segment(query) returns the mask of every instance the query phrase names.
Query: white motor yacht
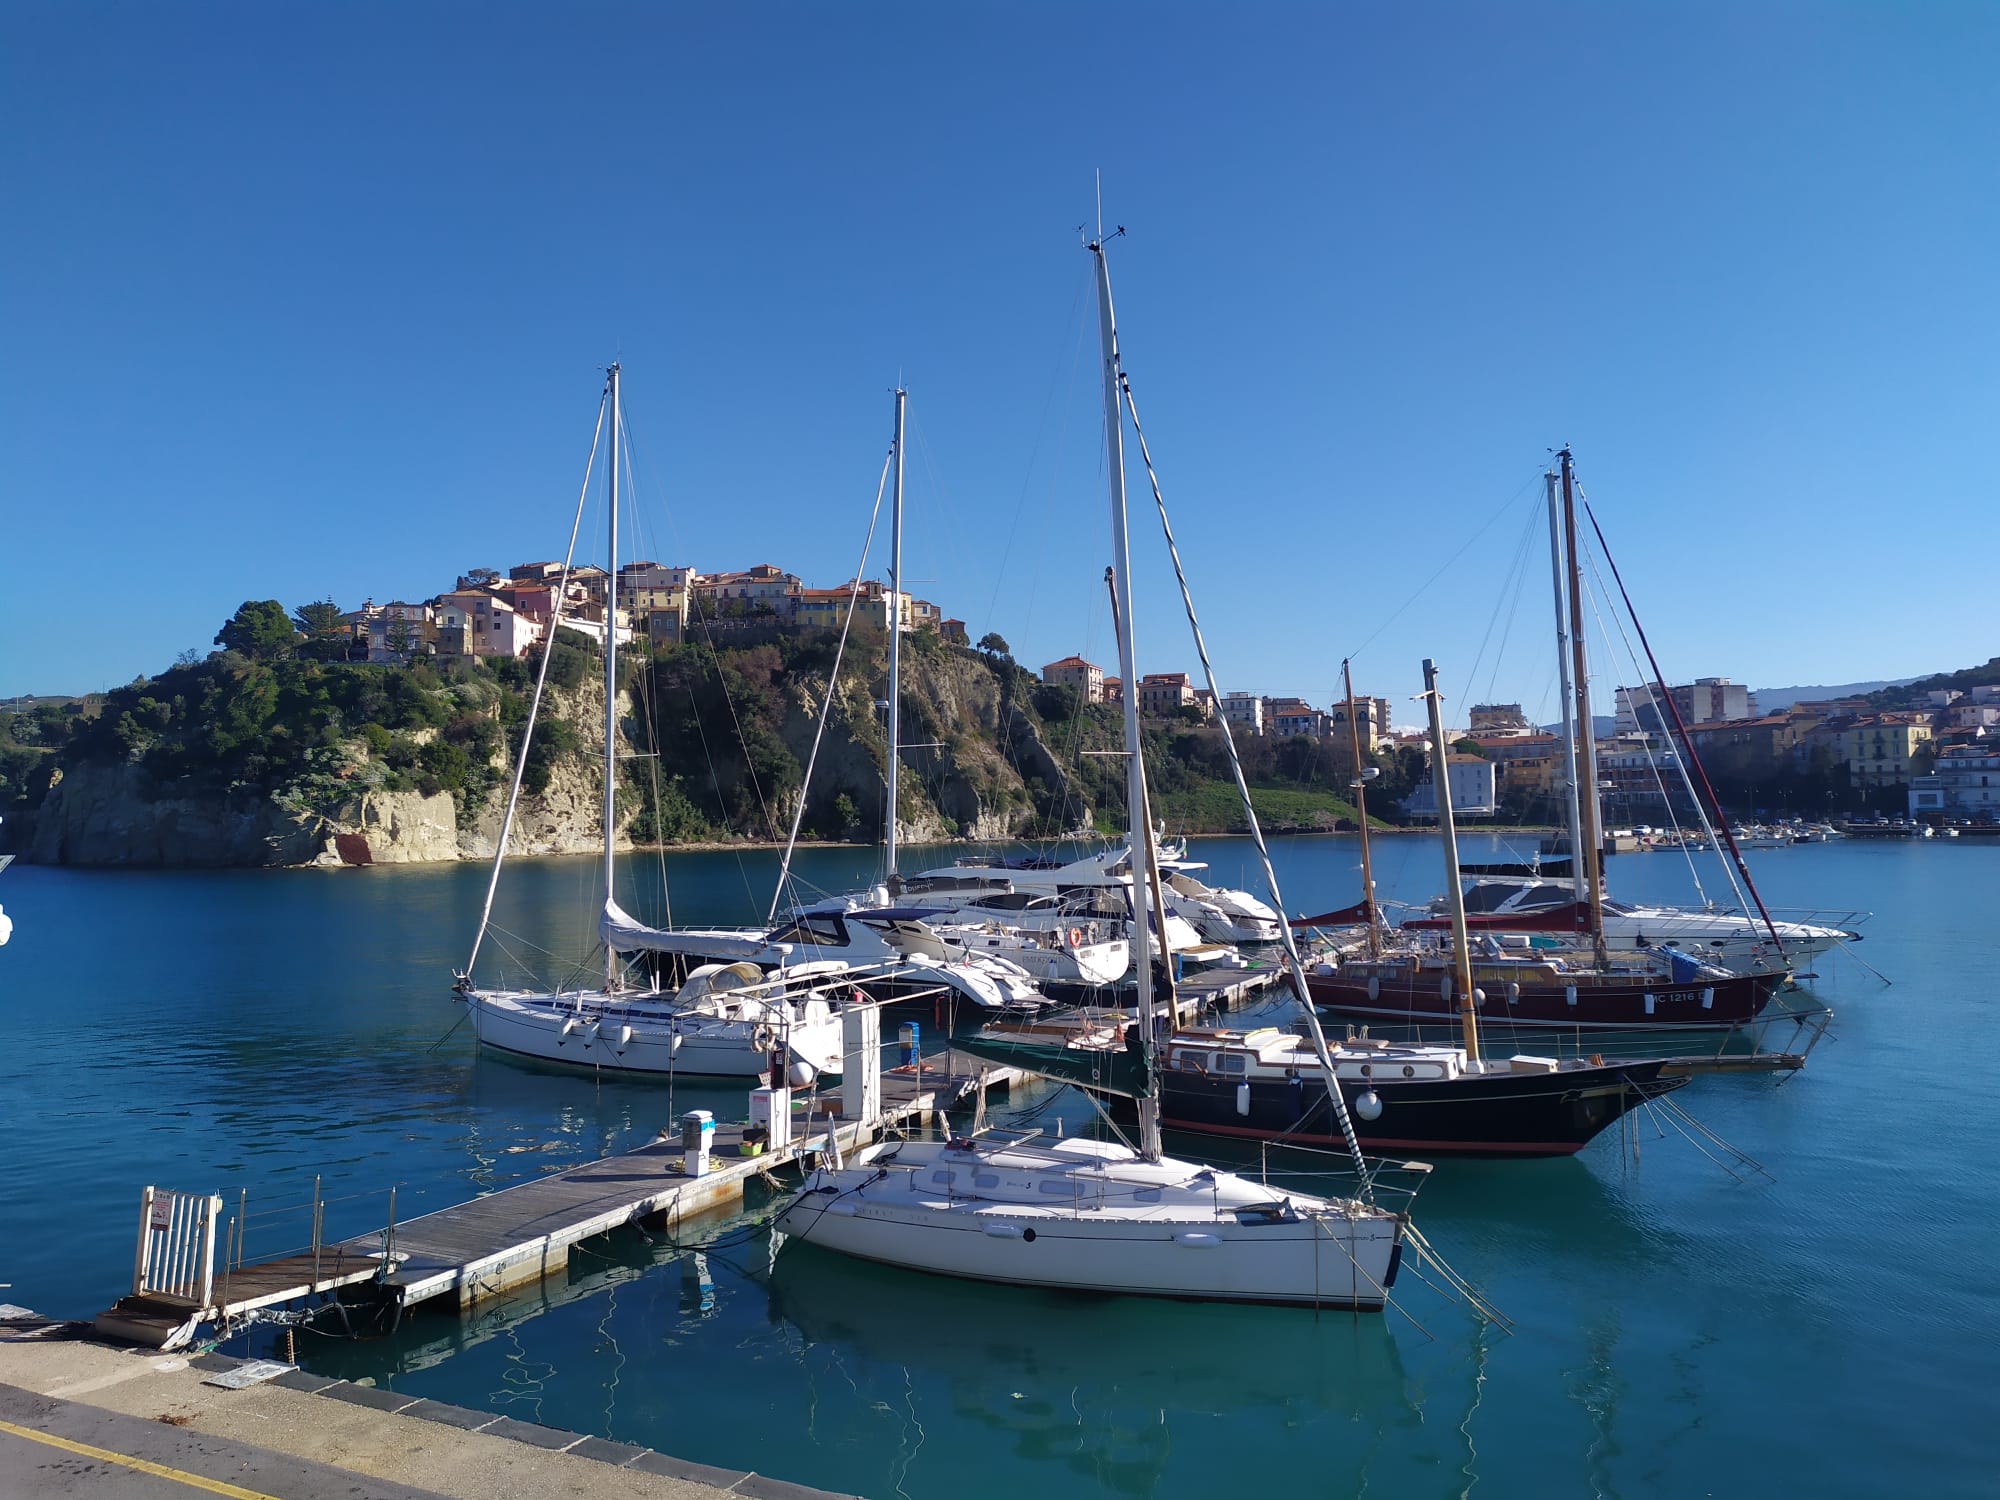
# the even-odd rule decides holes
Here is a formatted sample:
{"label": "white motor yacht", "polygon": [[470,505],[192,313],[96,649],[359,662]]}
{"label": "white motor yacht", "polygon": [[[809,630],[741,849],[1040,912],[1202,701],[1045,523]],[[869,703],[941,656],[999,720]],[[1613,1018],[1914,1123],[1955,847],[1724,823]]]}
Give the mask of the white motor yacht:
{"label": "white motor yacht", "polygon": [[[1716,908],[1682,908],[1605,899],[1602,904],[1605,944],[1612,950],[1643,950],[1667,945],[1699,951],[1704,959],[1739,973],[1768,969],[1782,960],[1768,930],[1758,917]],[[1556,921],[1579,906],[1575,882],[1565,877],[1482,875],[1464,881],[1466,909],[1475,927],[1488,930],[1577,930],[1537,926]],[[1823,914],[1820,922],[1774,919],[1772,924],[1783,944],[1782,961],[1796,964],[1863,935],[1852,928],[1868,914],[1862,912]],[[1441,896],[1430,904],[1434,916],[1426,925],[1438,925],[1448,906]]]}
{"label": "white motor yacht", "polygon": [[[1068,861],[1036,857],[977,857],[918,873],[902,881],[901,899],[930,908],[992,910],[995,901],[1011,895],[1049,899],[1060,905],[1079,896],[1111,901],[1112,909],[1130,912],[1130,850],[1121,848]],[[1184,901],[1169,895],[1162,923],[1164,941],[1168,951],[1196,956],[1221,955],[1183,909]]]}
{"label": "white motor yacht", "polygon": [[1196,878],[1195,872],[1207,869],[1206,864],[1186,859],[1184,843],[1178,850],[1162,850],[1159,867],[1164,887],[1176,897],[1179,908],[1205,938],[1224,943],[1275,943],[1281,940],[1281,918],[1268,904],[1245,891],[1212,886]]}
{"label": "white motor yacht", "polygon": [[619,952],[649,952],[694,961],[710,958],[739,958],[777,972],[802,963],[839,968],[877,1000],[949,992],[985,1010],[1035,1009],[1050,1003],[1037,987],[1034,975],[1011,957],[1023,944],[992,952],[953,940],[928,925],[921,910],[867,905],[843,898],[800,909],[773,928],[656,929],[626,919],[615,931],[607,924],[605,940]]}

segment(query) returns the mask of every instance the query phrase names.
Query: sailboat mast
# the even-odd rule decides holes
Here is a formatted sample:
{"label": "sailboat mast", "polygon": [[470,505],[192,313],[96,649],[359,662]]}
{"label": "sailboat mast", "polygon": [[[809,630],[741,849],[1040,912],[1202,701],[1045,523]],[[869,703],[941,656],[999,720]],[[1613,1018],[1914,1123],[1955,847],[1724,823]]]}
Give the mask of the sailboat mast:
{"label": "sailboat mast", "polygon": [[899,893],[898,854],[898,803],[900,752],[900,653],[903,622],[901,604],[901,552],[904,472],[905,390],[899,387],[894,392],[894,476],[892,510],[891,558],[889,576],[889,689],[887,719],[888,746],[885,809],[885,851],[886,883],[892,899]]}
{"label": "sailboat mast", "polygon": [[[1132,912],[1132,949],[1136,973],[1136,1027],[1148,1069],[1152,1056],[1153,998],[1151,963],[1154,848],[1148,814],[1138,715],[1139,698],[1134,637],[1121,404],[1115,323],[1107,259],[1102,241],[1093,241],[1099,309],[1112,547],[1111,585],[1118,604],[1115,623],[1123,693]],[[1156,1090],[1138,1099],[1141,1156],[1156,1161],[1161,1155],[1159,1103]],[[1165,922],[1162,914],[1160,934],[1164,948]]]}
{"label": "sailboat mast", "polygon": [[1581,897],[1585,890],[1574,710],[1570,665],[1570,627],[1565,596],[1566,568],[1562,537],[1557,473],[1552,469],[1545,473],[1545,487],[1549,526],[1561,711],[1566,823],[1570,852],[1571,879],[1574,891]]}
{"label": "sailboat mast", "polygon": [[1578,878],[1586,881],[1590,928],[1601,961],[1604,945],[1600,817],[1594,725],[1590,707],[1585,639],[1583,629],[1582,587],[1575,518],[1572,455],[1567,447],[1560,450],[1561,492],[1567,566],[1575,717],[1574,741],[1580,753],[1579,823]]}
{"label": "sailboat mast", "polygon": [[[603,814],[603,875],[607,903],[614,898],[614,879],[617,683],[616,626],[618,562],[619,475],[622,440],[622,412],[619,393],[620,366],[614,362],[609,368],[609,402],[612,418],[609,475],[607,587],[604,618],[605,698]],[[616,987],[618,964],[616,952],[607,947],[605,958],[605,987],[607,994]]]}
{"label": "sailboat mast", "polygon": [[1480,1057],[1474,990],[1472,983],[1470,946],[1448,773],[1448,755],[1434,661],[1428,658],[1422,661],[1432,747],[1432,778],[1447,868],[1447,887],[1452,917],[1455,981],[1458,992],[1464,1049],[1470,1062],[1477,1064]]}
{"label": "sailboat mast", "polygon": [[1368,951],[1371,958],[1380,957],[1380,936],[1376,918],[1360,739],[1352,689],[1350,660],[1343,659],[1342,669],[1354,773],[1352,784],[1359,834],[1364,908],[1368,931]]}

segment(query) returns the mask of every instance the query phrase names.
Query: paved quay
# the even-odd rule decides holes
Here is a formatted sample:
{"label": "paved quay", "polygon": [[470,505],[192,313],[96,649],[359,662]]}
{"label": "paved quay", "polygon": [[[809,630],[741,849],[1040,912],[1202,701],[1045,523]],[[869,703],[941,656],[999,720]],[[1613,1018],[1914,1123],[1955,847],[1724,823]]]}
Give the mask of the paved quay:
{"label": "paved quay", "polygon": [[165,1500],[215,1493],[245,1500],[492,1500],[507,1497],[574,1497],[578,1500],[833,1500],[824,1492],[773,1478],[707,1467],[631,1446],[297,1371],[235,1391],[204,1382],[245,1362],[215,1354],[186,1358],[81,1339],[0,1340],[0,1500],[74,1496],[97,1500]]}

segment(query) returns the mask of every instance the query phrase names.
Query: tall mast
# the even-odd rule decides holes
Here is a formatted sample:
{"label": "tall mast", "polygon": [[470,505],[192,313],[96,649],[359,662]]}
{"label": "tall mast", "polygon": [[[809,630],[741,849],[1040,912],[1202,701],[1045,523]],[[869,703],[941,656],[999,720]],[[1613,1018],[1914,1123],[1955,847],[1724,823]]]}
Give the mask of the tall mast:
{"label": "tall mast", "polygon": [[1452,917],[1455,982],[1458,993],[1464,1048],[1469,1060],[1476,1064],[1480,1058],[1474,989],[1472,984],[1469,936],[1461,878],[1448,773],[1448,747],[1445,737],[1434,661],[1424,658],[1423,671],[1432,746],[1432,777],[1447,868],[1447,887]]}
{"label": "tall mast", "polygon": [[[1123,692],[1134,963],[1136,967],[1136,1025],[1144,1060],[1149,1070],[1152,1056],[1153,1000],[1151,962],[1154,847],[1149,823],[1138,717],[1138,683],[1134,637],[1118,352],[1108,264],[1102,240],[1088,245],[1095,258],[1103,374],[1112,548],[1111,586],[1117,603],[1115,623]],[[1161,1157],[1158,1090],[1138,1099],[1141,1155],[1151,1161]],[[1160,934],[1164,948],[1165,924],[1162,918]]]}
{"label": "tall mast", "polygon": [[[605,696],[603,822],[603,867],[606,901],[612,901],[614,893],[615,786],[616,778],[616,626],[618,555],[619,472],[622,440],[622,411],[619,394],[620,366],[614,362],[609,368],[609,402],[612,418],[609,474],[608,571],[604,621],[605,635]],[[616,953],[607,947],[605,962],[605,992],[615,989],[618,969]]]}
{"label": "tall mast", "polygon": [[1368,950],[1371,958],[1380,957],[1380,936],[1376,920],[1365,795],[1365,782],[1358,726],[1352,689],[1350,660],[1343,659],[1342,669],[1354,772],[1350,785],[1355,793],[1356,818],[1359,828],[1363,897],[1368,928]]}
{"label": "tall mast", "polygon": [[1544,473],[1550,537],[1563,748],[1566,826],[1569,841],[1572,888],[1581,897],[1585,889],[1575,730],[1575,707],[1572,692],[1570,664],[1570,628],[1565,596],[1566,570],[1562,537],[1557,474],[1553,469]]}
{"label": "tall mast", "polygon": [[894,392],[894,475],[891,550],[889,581],[889,693],[887,723],[888,748],[887,765],[885,859],[887,886],[892,898],[899,892],[897,837],[900,731],[900,646],[903,622],[901,608],[901,540],[904,464],[904,414],[907,391],[899,387]]}
{"label": "tall mast", "polygon": [[1604,946],[1601,840],[1598,825],[1601,810],[1599,802],[1594,728],[1589,699],[1586,651],[1583,627],[1582,589],[1575,516],[1572,456],[1567,446],[1560,451],[1562,505],[1568,575],[1569,609],[1576,725],[1574,738],[1581,753],[1578,827],[1582,845],[1577,849],[1579,878],[1587,881],[1590,931],[1602,962]]}

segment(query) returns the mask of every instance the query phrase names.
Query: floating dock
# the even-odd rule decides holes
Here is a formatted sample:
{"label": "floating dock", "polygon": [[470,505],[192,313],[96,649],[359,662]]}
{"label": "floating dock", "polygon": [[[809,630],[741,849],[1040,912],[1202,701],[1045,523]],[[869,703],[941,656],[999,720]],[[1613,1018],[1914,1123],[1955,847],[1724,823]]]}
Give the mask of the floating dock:
{"label": "floating dock", "polygon": [[[221,1198],[148,1193],[133,1293],[97,1317],[96,1329],[105,1336],[162,1348],[180,1347],[204,1324],[225,1324],[250,1312],[370,1283],[401,1309],[448,1296],[461,1306],[565,1270],[572,1245],[634,1222],[672,1232],[688,1219],[738,1201],[749,1179],[802,1163],[833,1146],[844,1154],[890,1129],[918,1126],[990,1088],[1010,1090],[1026,1073],[946,1050],[911,1064],[871,1071],[853,1089],[798,1102],[790,1145],[744,1155],[745,1122],[716,1122],[707,1170],[691,1177],[681,1140],[662,1138],[639,1148],[562,1171],[366,1233],[275,1259],[232,1265],[227,1255],[219,1278],[211,1270]],[[179,1199],[164,1215],[155,1205]]]}

